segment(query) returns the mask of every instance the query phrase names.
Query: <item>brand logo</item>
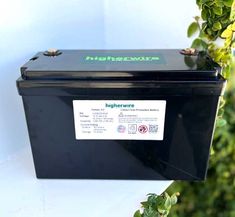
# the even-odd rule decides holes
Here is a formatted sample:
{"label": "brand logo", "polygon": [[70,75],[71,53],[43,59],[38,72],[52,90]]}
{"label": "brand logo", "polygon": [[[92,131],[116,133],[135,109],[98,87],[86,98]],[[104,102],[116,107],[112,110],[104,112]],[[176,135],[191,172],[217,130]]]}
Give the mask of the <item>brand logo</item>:
{"label": "brand logo", "polygon": [[148,62],[159,61],[160,59],[160,57],[158,56],[114,56],[108,55],[110,56],[85,56],[85,61],[90,62]]}
{"label": "brand logo", "polygon": [[107,108],[134,108],[134,104],[122,104],[110,103],[112,104],[106,103],[105,106]]}

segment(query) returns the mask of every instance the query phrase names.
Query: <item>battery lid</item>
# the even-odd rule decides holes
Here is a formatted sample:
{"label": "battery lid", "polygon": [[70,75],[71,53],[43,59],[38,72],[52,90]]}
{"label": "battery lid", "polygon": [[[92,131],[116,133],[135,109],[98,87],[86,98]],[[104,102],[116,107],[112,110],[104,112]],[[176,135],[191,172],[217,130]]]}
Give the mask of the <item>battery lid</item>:
{"label": "battery lid", "polygon": [[184,55],[180,53],[180,50],[175,49],[173,50],[62,50],[56,51],[51,55],[47,52],[39,52],[24,65],[21,68],[22,77],[25,79],[47,80],[52,79],[60,80],[93,79],[122,79],[129,78],[133,79],[137,78],[144,79],[156,79],[160,80],[165,78],[172,79],[194,79],[192,78],[199,79],[213,78],[217,77],[219,71],[219,67],[206,53],[200,52],[196,55]]}

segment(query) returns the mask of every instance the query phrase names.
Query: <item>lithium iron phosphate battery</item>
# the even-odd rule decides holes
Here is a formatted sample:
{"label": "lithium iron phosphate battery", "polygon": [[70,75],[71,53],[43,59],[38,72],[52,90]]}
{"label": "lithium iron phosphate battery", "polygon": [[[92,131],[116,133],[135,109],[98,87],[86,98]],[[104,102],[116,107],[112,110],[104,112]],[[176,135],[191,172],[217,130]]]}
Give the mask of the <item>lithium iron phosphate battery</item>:
{"label": "lithium iron phosphate battery", "polygon": [[17,79],[18,92],[22,95],[36,172],[38,178],[67,178],[90,179],[122,179],[155,180],[167,179],[182,180],[201,180],[205,179],[215,120],[220,96],[223,92],[226,81],[219,73],[218,65],[211,60],[207,55],[199,52],[196,56],[187,56],[180,54],[179,50],[62,50],[55,55],[50,56],[42,52],[37,53],[34,57],[21,68],[21,78]]}

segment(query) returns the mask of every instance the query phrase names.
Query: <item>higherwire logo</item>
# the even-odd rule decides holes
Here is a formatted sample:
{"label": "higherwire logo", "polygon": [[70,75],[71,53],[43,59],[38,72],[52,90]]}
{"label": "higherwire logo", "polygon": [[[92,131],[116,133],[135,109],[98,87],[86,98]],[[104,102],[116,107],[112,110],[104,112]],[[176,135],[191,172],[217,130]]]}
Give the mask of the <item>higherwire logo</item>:
{"label": "higherwire logo", "polygon": [[150,62],[159,61],[160,59],[160,57],[158,56],[113,56],[109,55],[111,56],[85,56],[85,61],[90,62]]}
{"label": "higherwire logo", "polygon": [[107,108],[134,108],[135,105],[133,104],[122,104],[110,103],[106,103],[105,106]]}

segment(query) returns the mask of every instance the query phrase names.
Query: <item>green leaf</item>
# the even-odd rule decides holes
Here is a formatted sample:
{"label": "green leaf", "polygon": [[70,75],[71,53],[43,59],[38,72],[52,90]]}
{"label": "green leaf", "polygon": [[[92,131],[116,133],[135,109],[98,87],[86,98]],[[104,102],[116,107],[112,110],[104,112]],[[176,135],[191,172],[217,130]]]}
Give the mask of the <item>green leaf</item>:
{"label": "green leaf", "polygon": [[199,29],[198,23],[194,22],[193,23],[192,22],[188,28],[187,32],[187,36],[190,37],[194,35]]}
{"label": "green leaf", "polygon": [[142,217],[141,212],[140,214],[140,210],[138,210],[134,213],[134,217]]}
{"label": "green leaf", "polygon": [[149,205],[149,206],[153,206],[156,202],[157,195],[155,194],[147,194],[149,195],[147,201]]}
{"label": "green leaf", "polygon": [[201,40],[201,45],[203,50],[207,50],[208,46],[208,44],[203,40]]}
{"label": "green leaf", "polygon": [[204,8],[201,12],[201,16],[203,20],[207,20],[208,16],[208,14],[206,10]]}
{"label": "green leaf", "polygon": [[231,8],[230,19],[231,21],[235,19],[235,1],[233,1]]}
{"label": "green leaf", "polygon": [[196,49],[200,48],[201,44],[201,40],[199,39],[195,39],[192,44],[191,46],[192,48],[196,48]]}
{"label": "green leaf", "polygon": [[217,15],[222,15],[223,11],[224,10],[220,7],[213,7],[213,12]]}
{"label": "green leaf", "polygon": [[174,193],[171,197],[171,205],[175,205],[177,203],[177,199],[178,200],[176,195]]}
{"label": "green leaf", "polygon": [[165,198],[169,198],[170,197],[168,193],[166,192],[164,192],[164,194]]}
{"label": "green leaf", "polygon": [[150,207],[149,209],[145,209],[143,213],[143,217],[155,217],[159,214],[157,212]]}
{"label": "green leaf", "polygon": [[213,146],[211,146],[210,150],[210,154],[211,156],[215,154],[215,152]]}
{"label": "green leaf", "polygon": [[195,60],[190,56],[185,55],[184,60],[185,64],[190,68],[193,68],[196,64]]}
{"label": "green leaf", "polygon": [[222,26],[220,22],[215,22],[213,25],[212,29],[215,31],[221,30],[222,28]]}
{"label": "green leaf", "polygon": [[217,119],[216,124],[217,127],[222,127],[226,125],[227,123],[228,122],[224,119],[220,118],[221,119]]}
{"label": "green leaf", "polygon": [[233,33],[231,29],[226,29],[222,32],[221,37],[223,38],[227,38],[231,37]]}
{"label": "green leaf", "polygon": [[144,202],[141,202],[142,207],[147,208],[149,205],[150,204],[146,201],[142,201]]}
{"label": "green leaf", "polygon": [[165,204],[164,204],[167,209],[169,209],[171,206],[171,199],[172,198],[168,197],[165,202]]}
{"label": "green leaf", "polygon": [[[225,6],[224,5],[223,1],[221,0],[217,0],[215,1],[216,5],[216,6],[221,7]],[[214,1],[211,2],[214,3]]]}
{"label": "green leaf", "polygon": [[235,21],[232,25],[231,23],[232,26],[231,27],[232,31],[235,31]]}
{"label": "green leaf", "polygon": [[206,42],[199,38],[196,38],[193,42],[191,46],[193,48],[200,50],[206,50],[208,46],[208,44]]}
{"label": "green leaf", "polygon": [[158,207],[158,211],[161,215],[165,215],[167,212],[167,210],[159,208]]}
{"label": "green leaf", "polygon": [[164,202],[165,202],[164,198],[159,196],[158,198],[157,196],[156,202],[156,206],[159,207],[163,207],[164,206]]}
{"label": "green leaf", "polygon": [[200,8],[201,4],[201,0],[196,0],[196,3]]}
{"label": "green leaf", "polygon": [[210,28],[206,28],[206,32],[209,36],[213,35],[213,32]]}
{"label": "green leaf", "polygon": [[199,16],[195,16],[194,19],[197,21],[195,22],[199,22],[200,18]]}
{"label": "green leaf", "polygon": [[223,2],[225,6],[230,8],[232,6],[233,0],[224,0],[224,2]]}

